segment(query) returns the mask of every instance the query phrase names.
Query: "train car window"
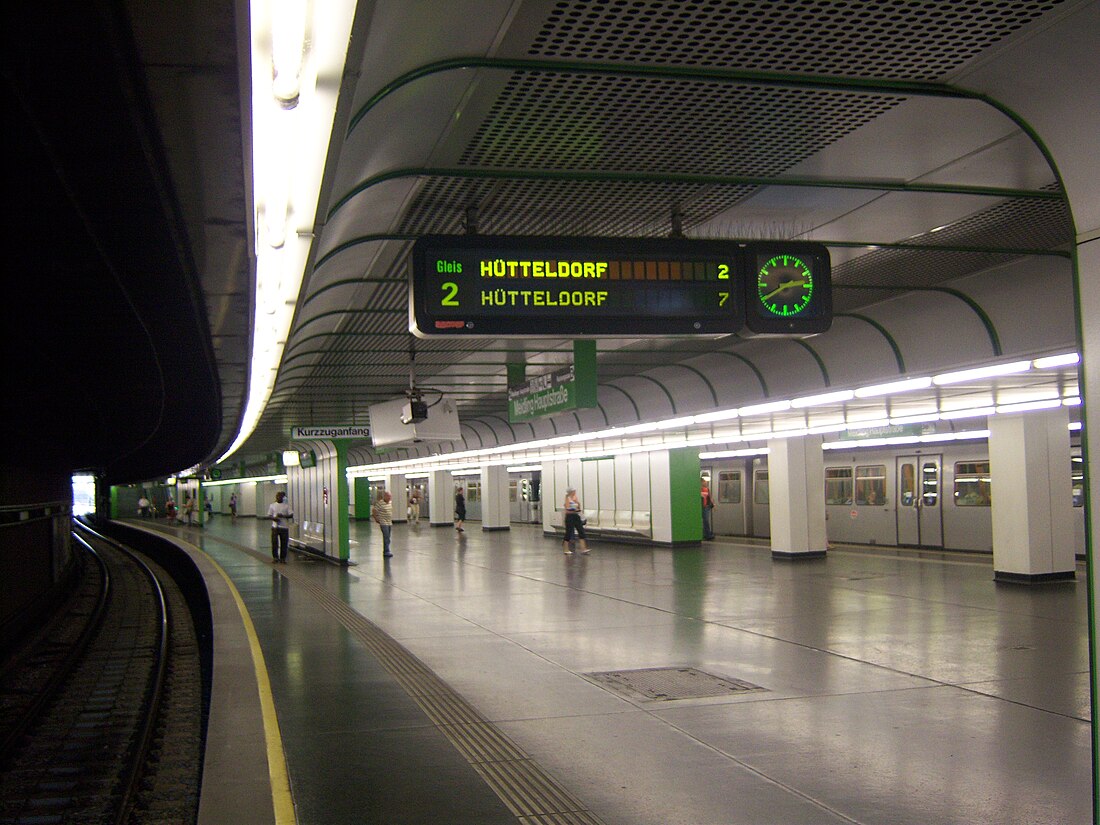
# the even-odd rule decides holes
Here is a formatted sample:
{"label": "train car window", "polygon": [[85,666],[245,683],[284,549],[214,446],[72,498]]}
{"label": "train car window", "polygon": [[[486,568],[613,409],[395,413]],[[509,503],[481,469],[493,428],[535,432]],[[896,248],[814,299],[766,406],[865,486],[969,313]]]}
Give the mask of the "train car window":
{"label": "train car window", "polygon": [[481,499],[481,481],[471,481],[467,483],[466,499],[470,503],[479,502]]}
{"label": "train car window", "polygon": [[855,501],[856,505],[877,506],[885,505],[886,500],[886,490],[885,465],[870,465],[855,467]]}
{"label": "train car window", "polygon": [[742,494],[741,471],[719,471],[716,503],[740,504],[742,500]]}
{"label": "train car window", "polygon": [[954,498],[956,506],[972,506],[991,507],[990,462],[982,462],[957,462],[954,466]]}
{"label": "train car window", "polygon": [[827,505],[848,505],[852,504],[853,488],[852,467],[826,467],[825,472],[825,497]]}
{"label": "train car window", "polygon": [[921,468],[922,504],[925,507],[934,507],[938,504],[939,494],[939,466],[934,462],[925,462]]}
{"label": "train car window", "polygon": [[770,504],[770,492],[768,471],[756,471],[755,475],[754,492],[754,502],[757,504]]}
{"label": "train car window", "polygon": [[915,506],[917,501],[916,472],[915,465],[911,463],[902,464],[899,476],[899,500],[901,505],[905,507],[911,507]]}
{"label": "train car window", "polygon": [[1071,462],[1072,496],[1072,501],[1073,507],[1083,507],[1084,493],[1083,458],[1075,456]]}
{"label": "train car window", "polygon": [[518,501],[518,482],[515,480],[509,480],[509,502],[513,502],[513,503]]}

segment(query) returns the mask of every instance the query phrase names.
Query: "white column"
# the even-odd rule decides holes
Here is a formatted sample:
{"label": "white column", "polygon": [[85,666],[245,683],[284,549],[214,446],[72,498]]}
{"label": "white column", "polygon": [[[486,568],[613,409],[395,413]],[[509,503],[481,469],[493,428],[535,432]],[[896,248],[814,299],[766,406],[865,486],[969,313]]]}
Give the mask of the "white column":
{"label": "white column", "polygon": [[431,472],[428,479],[429,515],[430,526],[434,527],[449,526],[453,527],[454,523],[453,515],[454,511],[454,485],[451,473],[445,470],[437,470]]}
{"label": "white column", "polygon": [[384,483],[386,491],[390,492],[392,497],[393,515],[393,523],[407,523],[407,502],[408,498],[406,486],[406,479],[404,474],[386,475]]}
{"label": "white column", "polygon": [[1071,458],[1068,428],[1068,411],[1061,407],[1049,411],[1013,414],[999,414],[989,419],[994,569],[995,580],[1027,583],[1057,580],[1072,580],[1075,575],[1075,545],[1070,468]]}
{"label": "white column", "polygon": [[769,441],[768,469],[769,473],[771,545],[773,558],[792,559],[825,557],[827,546],[824,495],[824,465],[821,436],[806,436],[786,439],[773,439]]}
{"label": "white column", "polygon": [[508,497],[508,469],[503,465],[481,466],[481,487],[482,531],[501,531],[510,529],[510,503]]}

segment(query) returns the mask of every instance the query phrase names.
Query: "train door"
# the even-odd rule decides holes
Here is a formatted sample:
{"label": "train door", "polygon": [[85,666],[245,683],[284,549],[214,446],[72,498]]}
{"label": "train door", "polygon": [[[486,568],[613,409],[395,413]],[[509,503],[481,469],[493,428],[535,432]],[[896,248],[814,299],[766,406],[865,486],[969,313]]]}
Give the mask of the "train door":
{"label": "train door", "polygon": [[766,538],[770,538],[770,497],[769,474],[767,466],[753,468],[752,536]]}
{"label": "train door", "polygon": [[725,535],[747,535],[748,531],[745,514],[744,473],[740,467],[736,469],[718,469],[716,485],[711,487],[716,504],[713,514],[715,533]]}
{"label": "train door", "polygon": [[903,455],[897,457],[897,541],[899,545],[934,547],[943,547],[942,490],[942,455]]}

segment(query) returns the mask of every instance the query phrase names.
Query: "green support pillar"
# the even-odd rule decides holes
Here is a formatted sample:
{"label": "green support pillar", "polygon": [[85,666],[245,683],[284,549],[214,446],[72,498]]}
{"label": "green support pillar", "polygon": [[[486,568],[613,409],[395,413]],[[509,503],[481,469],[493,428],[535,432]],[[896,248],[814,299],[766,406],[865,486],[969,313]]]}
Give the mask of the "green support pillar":
{"label": "green support pillar", "polygon": [[694,447],[669,450],[669,493],[671,501],[672,529],[672,544],[686,542],[701,542],[703,538],[700,475],[699,450]]}
{"label": "green support pillar", "polygon": [[370,527],[371,495],[371,489],[369,479],[364,476],[357,476],[354,480],[354,507],[356,519],[360,519],[364,520],[368,528]]}
{"label": "green support pillar", "polygon": [[595,340],[588,339],[573,341],[576,402],[574,406],[578,409],[585,408],[594,408],[598,405],[597,396],[598,391],[597,382],[597,348]]}

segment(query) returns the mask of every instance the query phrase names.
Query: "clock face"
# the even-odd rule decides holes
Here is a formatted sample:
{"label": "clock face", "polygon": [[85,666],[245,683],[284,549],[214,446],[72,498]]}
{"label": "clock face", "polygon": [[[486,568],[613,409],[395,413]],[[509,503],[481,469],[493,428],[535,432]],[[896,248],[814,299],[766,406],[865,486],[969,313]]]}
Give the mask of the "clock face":
{"label": "clock face", "polygon": [[791,254],[779,254],[765,260],[759,267],[757,274],[757,293],[761,308],[767,313],[782,318],[798,316],[810,306],[814,291],[814,283],[812,270],[802,258]]}

